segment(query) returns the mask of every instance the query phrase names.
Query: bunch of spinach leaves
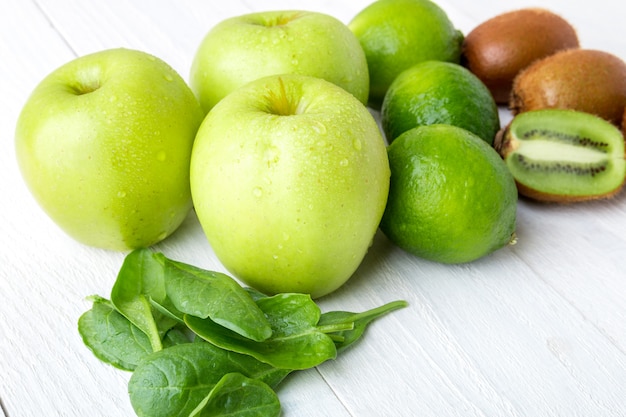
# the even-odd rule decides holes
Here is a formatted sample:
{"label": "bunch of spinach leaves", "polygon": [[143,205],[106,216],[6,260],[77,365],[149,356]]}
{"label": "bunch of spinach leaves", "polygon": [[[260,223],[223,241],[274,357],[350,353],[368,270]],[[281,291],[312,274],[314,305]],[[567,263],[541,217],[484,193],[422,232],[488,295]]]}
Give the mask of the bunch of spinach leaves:
{"label": "bunch of spinach leaves", "polygon": [[202,269],[173,260],[147,249],[137,249],[126,256],[108,299],[98,296],[89,297],[94,305],[78,319],[78,329],[86,346],[102,361],[120,369],[132,372],[128,387],[132,406],[139,417],[201,417],[216,416],[267,417],[280,415],[281,406],[274,389],[290,372],[311,368],[333,358],[360,338],[371,321],[386,313],[406,306],[406,301],[395,301],[362,313],[338,311],[323,313],[308,294],[286,293],[268,296],[244,287],[227,275]]}

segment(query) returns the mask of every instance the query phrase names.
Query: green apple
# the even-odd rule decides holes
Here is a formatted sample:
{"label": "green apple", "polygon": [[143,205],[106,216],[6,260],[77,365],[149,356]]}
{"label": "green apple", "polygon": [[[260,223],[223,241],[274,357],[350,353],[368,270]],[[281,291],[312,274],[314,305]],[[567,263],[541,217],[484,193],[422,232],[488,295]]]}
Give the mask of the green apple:
{"label": "green apple", "polygon": [[286,73],[307,75],[325,79],[347,90],[363,103],[367,102],[369,91],[369,78],[367,62],[362,48],[358,40],[345,24],[333,17],[322,13],[306,11],[270,11],[243,15],[227,19],[214,26],[206,35],[200,44],[192,63],[190,81],[190,86],[199,99],[206,113],[220,100],[236,88],[261,77]]}
{"label": "green apple", "polygon": [[23,177],[30,190],[45,212],[68,234],[84,244],[114,250],[124,250],[152,245],[170,235],[182,222],[191,208],[191,196],[189,182],[189,166],[194,137],[203,118],[203,113],[195,96],[181,77],[163,61],[149,54],[129,49],[111,49],[80,57],[58,68],[41,81],[26,102],[18,119],[15,136],[16,154]]}
{"label": "green apple", "polygon": [[315,77],[289,74],[262,78],[232,92],[212,109],[199,129],[192,153],[190,178],[193,202],[202,227],[217,257],[231,273],[249,285],[265,293],[298,292],[320,297],[338,288],[353,274],[368,250],[385,208],[389,188],[390,172],[385,143],[377,124],[365,106],[351,94],[331,83]]}

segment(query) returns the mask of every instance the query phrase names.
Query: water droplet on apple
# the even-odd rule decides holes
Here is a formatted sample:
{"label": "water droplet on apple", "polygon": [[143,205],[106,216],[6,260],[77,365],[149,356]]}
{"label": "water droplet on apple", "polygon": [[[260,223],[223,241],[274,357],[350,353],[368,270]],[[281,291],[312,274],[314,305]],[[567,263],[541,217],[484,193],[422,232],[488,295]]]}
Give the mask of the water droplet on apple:
{"label": "water droplet on apple", "polygon": [[117,196],[118,198],[122,198],[126,197],[126,192],[122,191],[118,191]]}
{"label": "water droplet on apple", "polygon": [[170,74],[166,74],[165,73],[164,78],[166,81],[171,81],[169,82],[173,81],[173,76]]}
{"label": "water droplet on apple", "polygon": [[353,145],[354,149],[358,151],[361,150],[362,146],[362,144],[360,140],[359,139],[355,139],[353,142]]}
{"label": "water droplet on apple", "polygon": [[112,102],[118,101],[116,100],[118,99],[116,95],[112,95],[109,97],[109,101]]}
{"label": "water droplet on apple", "polygon": [[268,167],[279,162],[279,151],[274,147],[269,147],[265,150],[264,155],[265,160],[267,163]]}
{"label": "water droplet on apple", "polygon": [[255,187],[253,190],[253,195],[258,198],[260,198],[263,194],[263,190],[259,187]]}
{"label": "water droplet on apple", "polygon": [[340,166],[345,167],[349,165],[349,162],[347,158],[345,158],[340,161]]}
{"label": "water droplet on apple", "polygon": [[159,234],[158,239],[159,241],[165,239],[167,236],[167,232],[163,232]]}
{"label": "water droplet on apple", "polygon": [[291,65],[297,66],[299,63],[298,59],[294,58],[295,59],[292,59],[291,63],[293,64]]}
{"label": "water droplet on apple", "polygon": [[325,125],[320,122],[315,122],[312,126],[313,130],[320,134],[326,134],[327,132]]}
{"label": "water droplet on apple", "polygon": [[282,237],[284,241],[286,241],[290,239],[290,235],[284,232],[283,231]]}
{"label": "water droplet on apple", "polygon": [[279,256],[275,254],[274,256],[273,254],[273,259],[276,260],[280,257]]}

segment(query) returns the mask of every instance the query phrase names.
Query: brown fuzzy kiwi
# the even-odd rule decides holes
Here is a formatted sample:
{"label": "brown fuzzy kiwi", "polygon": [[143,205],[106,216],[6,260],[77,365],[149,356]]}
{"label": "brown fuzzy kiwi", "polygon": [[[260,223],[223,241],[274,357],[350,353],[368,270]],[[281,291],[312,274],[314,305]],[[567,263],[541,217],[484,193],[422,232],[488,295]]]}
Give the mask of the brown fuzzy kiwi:
{"label": "brown fuzzy kiwi", "polygon": [[571,49],[553,54],[534,63],[524,70],[515,78],[509,106],[514,115],[531,110],[546,108],[554,108],[571,109],[594,114],[607,120],[618,126],[621,124],[626,103],[626,63],[617,56],[603,51],[587,49]]}
{"label": "brown fuzzy kiwi", "polygon": [[523,69],[535,61],[553,54],[561,50],[580,47],[575,29],[566,20],[550,11],[542,8],[525,8],[498,15],[480,24],[466,35],[463,45],[462,63],[488,87],[497,103],[502,104],[508,103],[514,77]]}

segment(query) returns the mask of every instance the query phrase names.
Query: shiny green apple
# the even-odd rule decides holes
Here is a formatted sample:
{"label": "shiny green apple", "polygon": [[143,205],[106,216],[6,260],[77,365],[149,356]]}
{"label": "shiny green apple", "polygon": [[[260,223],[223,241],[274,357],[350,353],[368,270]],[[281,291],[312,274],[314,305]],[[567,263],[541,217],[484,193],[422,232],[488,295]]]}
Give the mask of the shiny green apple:
{"label": "shiny green apple", "polygon": [[190,156],[194,138],[203,116],[199,103],[184,80],[162,60],[143,52],[126,49],[111,49],[80,57],[56,69],[40,82],[27,100],[18,119],[15,136],[16,155],[24,180],[37,201],[48,215],[68,234],[84,244],[114,250],[124,250],[152,245],[170,235],[182,222],[191,208],[189,177]]}
{"label": "shiny green apple", "polygon": [[249,285],[266,293],[289,292],[309,293],[314,297],[320,297],[340,287],[354,272],[364,257],[377,229],[387,201],[390,173],[385,143],[373,117],[362,103],[344,90],[325,80],[301,75],[283,75],[262,78],[232,92],[212,109],[199,129],[192,153],[190,178],[193,202],[202,227],[217,257],[231,273]]}
{"label": "shiny green apple", "polygon": [[246,83],[265,76],[287,73],[300,74],[322,78],[338,85],[351,93],[363,103],[367,102],[369,91],[369,75],[365,54],[357,38],[344,23],[329,15],[317,12],[291,10],[259,12],[233,17],[220,22],[209,31],[201,42],[192,62],[190,84],[206,112],[230,92]]}

